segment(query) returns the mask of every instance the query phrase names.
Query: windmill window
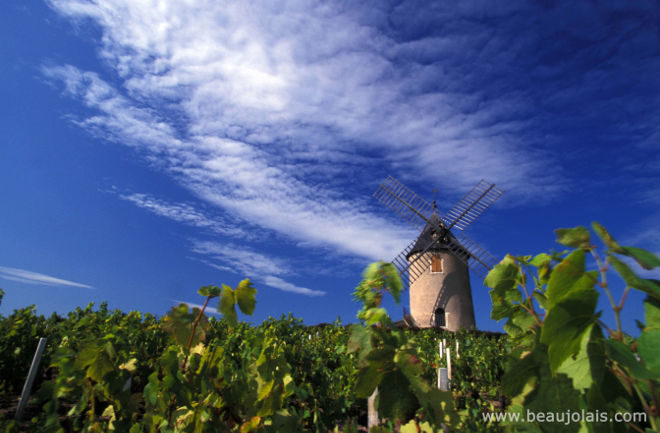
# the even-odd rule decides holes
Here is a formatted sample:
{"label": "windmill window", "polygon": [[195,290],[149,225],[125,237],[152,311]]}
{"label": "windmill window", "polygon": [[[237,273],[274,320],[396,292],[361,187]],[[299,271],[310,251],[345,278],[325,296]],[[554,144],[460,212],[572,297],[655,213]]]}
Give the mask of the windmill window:
{"label": "windmill window", "polygon": [[435,326],[442,327],[446,327],[445,310],[441,308],[440,308],[439,308],[435,310]]}
{"label": "windmill window", "polygon": [[434,255],[431,259],[431,273],[442,273],[443,271],[443,267],[442,258],[439,256]]}

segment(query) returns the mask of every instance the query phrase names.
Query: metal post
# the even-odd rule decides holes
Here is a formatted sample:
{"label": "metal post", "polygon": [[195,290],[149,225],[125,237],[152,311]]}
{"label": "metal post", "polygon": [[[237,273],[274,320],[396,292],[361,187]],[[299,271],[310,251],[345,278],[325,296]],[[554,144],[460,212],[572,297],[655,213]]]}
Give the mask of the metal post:
{"label": "metal post", "polygon": [[451,359],[450,354],[450,349],[448,348],[446,348],[446,355],[447,363],[448,377],[450,381],[452,377]]}
{"label": "metal post", "polygon": [[446,368],[439,368],[438,371],[438,388],[443,391],[447,391],[449,390],[449,386],[448,369]]}
{"label": "metal post", "polygon": [[19,421],[22,418],[23,412],[28,401],[29,396],[34,380],[36,376],[41,357],[45,348],[47,338],[40,338],[27,378],[23,388],[17,410],[15,414],[15,420]]}

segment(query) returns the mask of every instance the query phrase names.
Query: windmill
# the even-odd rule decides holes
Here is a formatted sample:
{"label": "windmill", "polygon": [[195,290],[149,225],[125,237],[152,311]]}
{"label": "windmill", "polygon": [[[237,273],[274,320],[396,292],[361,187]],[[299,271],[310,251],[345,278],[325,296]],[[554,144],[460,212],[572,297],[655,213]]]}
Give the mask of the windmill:
{"label": "windmill", "polygon": [[410,312],[417,327],[443,327],[454,332],[460,328],[475,329],[474,312],[469,277],[469,268],[482,278],[496,263],[496,259],[482,247],[460,232],[456,237],[451,230],[456,229],[462,232],[468,226],[499,198],[503,191],[492,184],[482,180],[442,217],[438,213],[435,200],[431,204],[389,175],[374,194],[378,200],[400,217],[421,231],[420,235],[407,246],[392,262],[398,270],[405,285],[410,291]]}

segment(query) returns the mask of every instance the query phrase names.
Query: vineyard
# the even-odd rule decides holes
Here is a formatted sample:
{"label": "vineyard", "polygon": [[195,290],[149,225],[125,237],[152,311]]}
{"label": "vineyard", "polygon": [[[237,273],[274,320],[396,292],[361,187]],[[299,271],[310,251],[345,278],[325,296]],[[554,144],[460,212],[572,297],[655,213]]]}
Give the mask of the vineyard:
{"label": "vineyard", "polygon": [[[359,324],[345,325],[341,323],[307,326],[291,315],[253,326],[237,320],[237,309],[250,316],[259,297],[249,279],[235,287],[204,286],[197,291],[204,300],[204,309],[178,305],[162,318],[136,312],[108,311],[106,304],[77,309],[66,316],[37,316],[34,305],[0,318],[0,424],[5,431],[66,432],[348,432],[367,431],[367,398],[377,391],[376,405],[381,422],[371,432],[490,431],[657,431],[660,333],[660,281],[638,277],[618,256],[626,256],[648,269],[660,266],[660,259],[644,250],[621,246],[597,223],[593,227],[607,248],[605,259],[599,256],[585,228],[557,231],[559,242],[573,249],[562,252],[519,257],[508,256],[486,277],[493,303],[492,318],[505,321],[506,335],[459,331],[398,329],[380,305],[384,295],[398,299],[403,288],[393,266],[378,262],[369,266],[353,297],[363,305],[358,314]],[[485,421],[484,413],[520,413],[527,410],[562,411],[643,412],[647,418],[638,422],[524,423]],[[619,315],[630,289],[648,293],[640,338],[632,338],[620,329]],[[15,407],[40,337],[48,339],[23,421],[14,420]],[[443,392],[436,387],[438,367],[447,366],[437,347],[443,339],[452,351],[451,389]],[[605,292],[616,313],[617,326],[608,327],[595,311],[599,288]],[[612,266],[627,282],[618,304],[605,278],[607,267]],[[222,318],[206,317],[205,307],[217,305]],[[586,254],[591,253],[599,271],[586,271]]]}
{"label": "vineyard", "polygon": [[[192,404],[206,400],[210,403],[208,388],[219,384],[204,384],[198,378],[205,362],[215,363],[214,379],[222,384],[216,407],[209,415],[223,420],[223,426],[230,432],[231,426],[259,415],[254,403],[259,400],[259,383],[250,383],[261,366],[280,371],[282,389],[272,392],[267,403],[296,421],[288,431],[332,431],[336,425],[366,425],[367,410],[366,399],[357,397],[354,392],[358,369],[357,355],[349,351],[350,327],[337,323],[310,327],[291,316],[267,320],[257,327],[238,322],[234,327],[224,320],[210,319],[204,332],[205,348],[192,348],[191,365],[182,373],[180,369],[180,350],[167,330],[167,322],[146,313],[111,311],[103,304],[95,312],[90,305],[71,313],[65,318],[54,315],[49,318],[36,315],[33,307],[18,310],[0,322],[0,345],[4,356],[0,357],[0,392],[6,397],[19,395],[39,338],[47,337],[49,342],[43,356],[38,376],[36,400],[46,403],[43,408],[35,401],[29,423],[35,431],[128,431],[140,418],[145,429],[132,431],[155,431],[170,413],[174,420],[180,417],[175,408],[161,407],[165,392]],[[463,410],[478,413],[484,408],[494,410],[500,403],[498,380],[502,373],[503,364],[492,360],[502,359],[506,349],[506,337],[464,333],[454,334],[425,330],[406,332],[418,347],[424,377],[435,384],[435,367],[443,363],[438,354],[438,342],[445,338],[448,345],[460,342],[460,356],[453,364],[455,393]],[[186,432],[183,420],[177,427]],[[178,307],[182,315],[187,307]],[[209,431],[215,431],[209,422]]]}

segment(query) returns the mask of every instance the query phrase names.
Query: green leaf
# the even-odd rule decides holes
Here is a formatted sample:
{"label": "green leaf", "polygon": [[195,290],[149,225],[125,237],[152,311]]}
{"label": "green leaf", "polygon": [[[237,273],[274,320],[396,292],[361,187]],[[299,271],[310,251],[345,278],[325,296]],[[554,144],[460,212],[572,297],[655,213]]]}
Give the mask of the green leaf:
{"label": "green leaf", "polygon": [[[568,293],[585,274],[585,250],[577,249],[572,252],[567,256],[553,269],[549,279],[545,294],[547,299],[547,306],[549,310]],[[579,285],[583,286],[584,281]]]}
{"label": "green leaf", "polygon": [[644,279],[639,277],[623,262],[613,255],[609,254],[608,257],[613,266],[628,286],[649,294],[657,298],[660,298],[660,283],[656,282],[656,280]]}
{"label": "green leaf", "polygon": [[527,311],[521,308],[512,315],[511,319],[513,324],[520,328],[523,331],[527,331],[536,324],[536,319]]}
{"label": "green leaf", "polygon": [[383,323],[381,324],[387,323],[389,318],[385,309],[383,308],[371,308],[366,311],[365,317],[365,321],[367,325],[373,325],[377,323]]}
{"label": "green leaf", "polygon": [[645,301],[644,300],[645,311],[646,329],[660,329],[660,300],[652,297],[647,297]]}
{"label": "green leaf", "polygon": [[504,296],[509,291],[517,285],[519,273],[519,269],[516,265],[503,261],[494,267],[487,275],[483,284],[492,289],[499,296]]}
{"label": "green leaf", "polygon": [[544,321],[541,336],[541,342],[547,344],[550,370],[554,373],[563,362],[570,356],[578,353],[583,335],[597,319],[595,312],[598,298],[598,292],[592,288],[582,287],[571,291],[549,310]]}
{"label": "green leaf", "polygon": [[369,363],[376,366],[380,367],[390,362],[392,362],[395,355],[395,351],[393,347],[389,346],[385,346],[385,347],[374,349],[370,351],[366,358]]}
{"label": "green leaf", "polygon": [[375,280],[380,278],[380,273],[381,267],[383,263],[382,261],[377,261],[379,262],[374,262],[368,265],[364,272],[363,273],[363,278],[366,280]]}
{"label": "green leaf", "polygon": [[94,363],[91,364],[87,369],[86,373],[86,377],[93,379],[98,382],[103,382],[103,377],[108,373],[112,372],[114,369],[113,365],[110,359],[104,351],[100,351]]}
{"label": "green leaf", "polygon": [[609,233],[604,227],[597,222],[593,222],[592,227],[596,233],[603,242],[611,252],[624,253],[623,249]]}
{"label": "green leaf", "polygon": [[577,433],[580,427],[579,423],[552,422],[549,418],[558,414],[569,412],[580,412],[580,395],[578,391],[573,388],[572,381],[566,376],[562,374],[552,376],[546,371],[540,375],[539,383],[535,390],[527,396],[525,403],[525,409],[536,414],[545,413],[547,417],[543,423],[541,423],[543,432],[554,433]]}
{"label": "green leaf", "polygon": [[394,298],[396,303],[398,304],[400,300],[400,295],[403,289],[403,285],[398,271],[394,265],[390,263],[383,263],[382,269],[386,285],[390,288],[390,292]]}
{"label": "green leaf", "polygon": [[534,297],[542,308],[546,310],[548,309],[548,303],[546,295],[542,292],[538,290],[534,290],[533,295]]}
{"label": "green leaf", "polygon": [[577,226],[579,227],[565,229],[561,228],[555,230],[556,237],[557,242],[564,245],[576,248],[591,248],[589,230],[582,226]]}
{"label": "green leaf", "polygon": [[603,379],[606,367],[606,359],[602,332],[598,324],[594,324],[584,333],[578,354],[574,357],[569,358],[557,369],[557,373],[563,373],[573,380],[573,385],[576,389],[583,390],[587,390],[595,383],[600,384]]}
{"label": "green leaf", "polygon": [[643,268],[649,270],[660,266],[660,259],[654,254],[650,252],[640,248],[634,247],[622,247],[625,252],[621,253],[624,254],[635,259]]}
{"label": "green leaf", "polygon": [[381,381],[381,380],[385,372],[373,366],[368,366],[358,371],[355,388],[355,394],[357,398],[369,398]]}
{"label": "green leaf", "polygon": [[656,373],[655,379],[660,379],[660,329],[651,329],[649,330],[645,330],[639,337],[638,342],[637,351],[649,370],[651,370]]}
{"label": "green leaf", "polygon": [[[195,307],[190,313],[188,305],[182,303],[178,306],[173,307],[163,320],[162,329],[171,334],[178,345],[182,347],[186,347],[191,335],[193,323],[200,314],[201,310]],[[192,341],[192,347],[205,340],[208,327],[208,319],[202,314],[195,330],[195,334]]]}
{"label": "green leaf", "polygon": [[657,374],[648,370],[635,358],[633,353],[627,346],[620,342],[612,339],[607,339],[605,342],[605,346],[609,357],[623,367],[627,368],[633,376],[639,379],[653,379],[657,378]]}
{"label": "green leaf", "polygon": [[528,263],[532,266],[537,267],[541,267],[546,265],[551,261],[551,257],[546,253],[542,253],[537,255]]}
{"label": "green leaf", "polygon": [[257,290],[253,286],[249,279],[246,279],[241,281],[237,287],[235,292],[239,308],[244,314],[248,315],[252,315],[254,311],[256,303],[256,296]]}
{"label": "green leaf", "polygon": [[397,369],[386,373],[383,377],[378,388],[377,406],[379,415],[384,418],[406,422],[413,416],[417,407],[417,399],[410,389],[408,381],[401,371]]}
{"label": "green leaf", "polygon": [[502,377],[502,392],[511,398],[515,397],[521,393],[529,381],[538,376],[542,358],[545,355],[541,353],[539,348],[535,348],[532,352],[521,358],[515,358],[510,361]]}
{"label": "green leaf", "polygon": [[214,298],[220,296],[221,292],[220,288],[214,285],[209,285],[207,286],[203,286],[198,290],[198,294],[202,295],[201,296]]}
{"label": "green leaf", "polygon": [[237,319],[237,314],[235,308],[236,301],[235,296],[234,290],[229,286],[222,284],[222,293],[220,297],[218,309],[228,323],[232,325],[236,325],[238,320]]}

